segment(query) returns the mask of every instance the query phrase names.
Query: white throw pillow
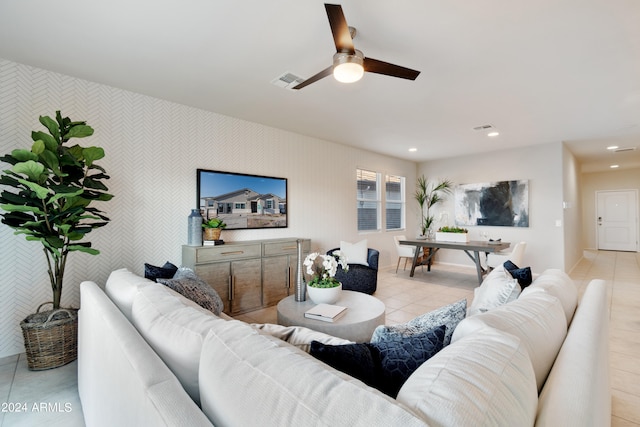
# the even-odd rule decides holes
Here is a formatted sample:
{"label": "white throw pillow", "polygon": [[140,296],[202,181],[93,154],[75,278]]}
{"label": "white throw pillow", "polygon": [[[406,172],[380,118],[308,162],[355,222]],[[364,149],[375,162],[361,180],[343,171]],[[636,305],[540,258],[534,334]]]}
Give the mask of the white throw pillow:
{"label": "white throw pillow", "polygon": [[538,400],[535,377],[525,346],[518,338],[489,328],[485,328],[480,331],[446,347],[419,367],[404,384],[397,397],[398,402],[407,406],[423,418],[429,426],[491,426],[496,427],[533,426],[535,419]]}
{"label": "white throw pillow", "polygon": [[476,334],[483,328],[490,327],[519,338],[527,350],[536,376],[538,391],[542,387],[566,336],[567,330],[566,319],[561,304],[557,298],[543,292],[534,292],[520,298],[513,302],[496,308],[490,311],[466,318],[458,325],[453,334],[452,339],[452,344],[467,336]]}
{"label": "white throw pillow", "polygon": [[359,264],[369,266],[368,261],[368,243],[366,239],[354,244],[348,242],[342,241],[340,243],[340,250],[347,260],[347,264]]}
{"label": "white throw pillow", "polygon": [[503,266],[500,266],[489,273],[480,286],[474,290],[474,298],[466,316],[471,316],[485,312],[515,300],[521,292],[521,288],[517,281],[505,270]]}
{"label": "white throw pillow", "polygon": [[257,324],[253,323],[251,326],[264,333],[287,342],[292,345],[308,353],[310,352],[311,341],[317,341],[324,344],[335,345],[351,344],[354,342],[303,327],[301,326],[285,326],[267,323],[263,324]]}

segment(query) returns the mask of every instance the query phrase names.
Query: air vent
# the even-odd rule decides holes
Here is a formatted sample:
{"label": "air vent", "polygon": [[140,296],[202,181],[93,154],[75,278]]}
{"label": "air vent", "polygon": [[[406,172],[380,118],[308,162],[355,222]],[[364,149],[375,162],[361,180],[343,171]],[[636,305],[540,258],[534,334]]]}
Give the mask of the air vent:
{"label": "air vent", "polygon": [[636,147],[623,147],[612,150],[617,153],[622,152],[636,151]]}
{"label": "air vent", "polygon": [[478,131],[485,131],[489,130],[494,129],[494,126],[489,124],[484,125],[473,127],[473,130]]}
{"label": "air vent", "polygon": [[291,89],[305,80],[289,72],[286,72],[280,76],[270,82],[277,86],[282,88]]}

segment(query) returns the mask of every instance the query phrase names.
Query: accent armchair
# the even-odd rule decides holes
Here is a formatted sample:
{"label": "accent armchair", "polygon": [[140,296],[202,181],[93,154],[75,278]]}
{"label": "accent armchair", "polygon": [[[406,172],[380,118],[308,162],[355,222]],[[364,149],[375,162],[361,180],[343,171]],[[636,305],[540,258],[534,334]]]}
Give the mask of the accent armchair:
{"label": "accent armchair", "polygon": [[[369,266],[358,264],[348,264],[349,268],[349,272],[344,272],[340,265],[334,278],[342,283],[343,290],[348,290],[361,292],[369,294],[373,294],[377,288],[377,280],[379,253],[377,249],[368,248],[367,259]],[[333,251],[341,248],[335,248],[327,251],[327,255],[331,255]]]}

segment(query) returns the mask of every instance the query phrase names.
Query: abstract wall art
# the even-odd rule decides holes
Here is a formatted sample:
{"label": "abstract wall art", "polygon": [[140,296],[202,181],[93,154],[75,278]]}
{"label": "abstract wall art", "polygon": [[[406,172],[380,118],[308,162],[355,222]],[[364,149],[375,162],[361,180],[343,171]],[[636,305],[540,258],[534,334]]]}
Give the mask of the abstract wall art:
{"label": "abstract wall art", "polygon": [[485,183],[458,185],[455,190],[455,221],[457,226],[496,226],[529,227],[529,185],[528,180],[514,180]]}

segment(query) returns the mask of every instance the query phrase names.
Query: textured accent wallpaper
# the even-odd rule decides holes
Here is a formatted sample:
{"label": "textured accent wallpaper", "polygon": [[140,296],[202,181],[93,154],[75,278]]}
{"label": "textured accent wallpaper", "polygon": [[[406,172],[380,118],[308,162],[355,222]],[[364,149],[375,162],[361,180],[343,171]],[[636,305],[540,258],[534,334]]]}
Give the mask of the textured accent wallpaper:
{"label": "textured accent wallpaper", "polygon": [[[181,264],[181,247],[187,240],[187,217],[196,202],[196,168],[202,168],[285,177],[289,179],[289,227],[284,229],[224,231],[222,238],[228,241],[300,236],[311,239],[313,250],[325,250],[339,245],[340,240],[357,241],[367,237],[370,246],[381,250],[381,267],[395,262],[395,250],[390,233],[358,234],[356,229],[355,172],[358,167],[407,176],[408,200],[412,193],[417,167],[415,163],[300,135],[20,64],[0,59],[0,154],[31,146],[30,131],[43,129],[37,120],[40,115],[54,116],[56,109],[73,120],[84,120],[96,130],[93,136],[79,141],[81,145],[97,145],[105,148],[106,156],[100,163],[112,178],[106,182],[115,199],[100,206],[112,220],[110,224],[91,233],[88,240],[102,253],[97,256],[75,253],[69,258],[63,293],[63,305],[77,307],[79,303],[79,282],[90,279],[103,286],[111,270],[125,267],[142,275],[145,262],[161,264],[168,260],[176,264]],[[43,302],[51,300],[44,255],[39,245],[12,234],[13,230],[0,223],[0,357],[24,352],[19,322]],[[415,230],[417,214],[408,205],[407,230]]]}

